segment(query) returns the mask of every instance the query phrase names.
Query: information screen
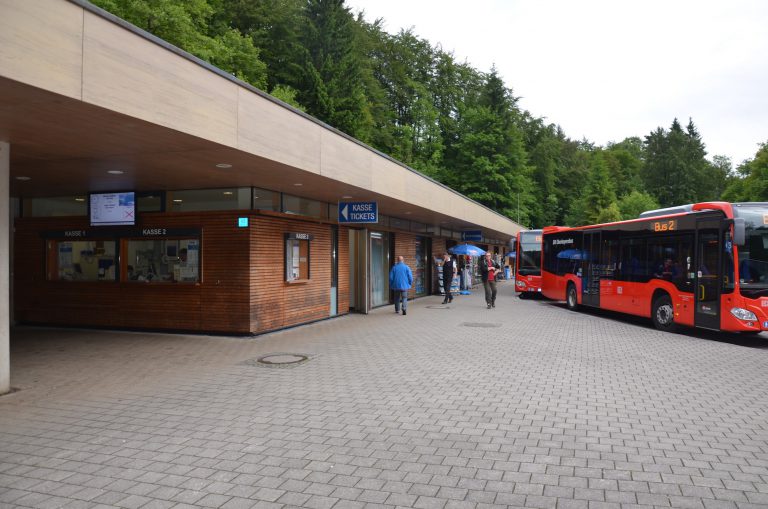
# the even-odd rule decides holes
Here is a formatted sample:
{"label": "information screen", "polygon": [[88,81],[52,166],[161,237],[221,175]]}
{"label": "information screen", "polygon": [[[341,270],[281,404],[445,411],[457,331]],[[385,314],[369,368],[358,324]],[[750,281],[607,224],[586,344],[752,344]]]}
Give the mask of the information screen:
{"label": "information screen", "polygon": [[114,193],[92,193],[90,196],[90,222],[91,226],[111,225],[135,225],[135,192],[116,192]]}

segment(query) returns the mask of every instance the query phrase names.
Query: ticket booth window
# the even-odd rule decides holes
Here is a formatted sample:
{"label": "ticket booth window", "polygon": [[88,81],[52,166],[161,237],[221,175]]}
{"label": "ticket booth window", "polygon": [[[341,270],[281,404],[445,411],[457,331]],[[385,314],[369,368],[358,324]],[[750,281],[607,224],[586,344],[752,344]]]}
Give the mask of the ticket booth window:
{"label": "ticket booth window", "polygon": [[116,281],[116,239],[106,240],[48,240],[48,280],[73,281]]}
{"label": "ticket booth window", "polygon": [[310,279],[310,242],[311,238],[305,234],[288,234],[285,243],[285,263],[286,271],[285,278],[287,282],[296,282],[305,281]]}
{"label": "ticket booth window", "polygon": [[172,282],[195,283],[200,281],[200,243],[198,238],[164,238],[162,239],[130,239],[124,241],[124,248],[127,262],[125,266],[124,280],[142,282]]}

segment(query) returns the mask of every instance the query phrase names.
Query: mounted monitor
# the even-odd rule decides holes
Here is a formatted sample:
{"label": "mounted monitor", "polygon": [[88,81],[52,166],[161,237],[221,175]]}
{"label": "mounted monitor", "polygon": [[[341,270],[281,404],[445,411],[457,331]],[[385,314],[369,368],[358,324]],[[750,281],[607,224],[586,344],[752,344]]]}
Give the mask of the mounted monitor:
{"label": "mounted monitor", "polygon": [[91,193],[89,202],[90,220],[91,226],[119,225],[134,225],[136,214],[136,196],[134,191],[128,192]]}

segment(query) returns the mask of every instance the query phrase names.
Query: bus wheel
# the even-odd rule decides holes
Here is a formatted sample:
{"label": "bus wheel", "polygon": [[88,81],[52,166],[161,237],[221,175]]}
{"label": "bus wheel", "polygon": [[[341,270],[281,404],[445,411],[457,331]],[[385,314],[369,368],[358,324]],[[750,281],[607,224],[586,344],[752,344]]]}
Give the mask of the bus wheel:
{"label": "bus wheel", "polygon": [[576,288],[573,283],[569,283],[567,287],[566,294],[566,302],[568,309],[574,311],[578,309],[578,301]]}
{"label": "bus wheel", "polygon": [[652,319],[655,326],[658,330],[669,332],[673,332],[678,329],[674,321],[674,311],[671,299],[668,295],[663,295],[655,300],[653,304],[652,315]]}

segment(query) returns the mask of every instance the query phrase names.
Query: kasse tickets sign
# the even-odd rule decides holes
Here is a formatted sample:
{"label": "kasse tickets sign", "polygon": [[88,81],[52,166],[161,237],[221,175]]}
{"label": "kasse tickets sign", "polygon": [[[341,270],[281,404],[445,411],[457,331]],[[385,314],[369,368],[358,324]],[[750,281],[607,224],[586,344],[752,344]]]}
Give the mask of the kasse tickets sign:
{"label": "kasse tickets sign", "polygon": [[377,202],[339,202],[339,206],[338,223],[378,223],[378,219]]}

